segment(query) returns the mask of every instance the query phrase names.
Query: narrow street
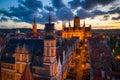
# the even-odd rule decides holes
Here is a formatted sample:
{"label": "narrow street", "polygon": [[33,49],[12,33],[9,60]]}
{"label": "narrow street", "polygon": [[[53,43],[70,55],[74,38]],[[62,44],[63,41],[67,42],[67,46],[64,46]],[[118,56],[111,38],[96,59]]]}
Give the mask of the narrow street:
{"label": "narrow street", "polygon": [[76,80],[82,80],[82,78],[83,72],[81,67],[82,65],[81,61],[79,61],[77,65],[76,72],[77,70]]}
{"label": "narrow street", "polygon": [[67,76],[65,80],[68,80],[66,79],[71,80],[89,80],[90,79],[89,74],[90,76],[90,64],[89,60],[88,47],[83,45],[88,43],[83,43],[85,44],[81,45],[81,47],[77,49],[79,49],[78,53],[80,53],[75,56],[77,57],[73,57],[75,58],[71,61],[70,66],[70,68],[67,73]]}

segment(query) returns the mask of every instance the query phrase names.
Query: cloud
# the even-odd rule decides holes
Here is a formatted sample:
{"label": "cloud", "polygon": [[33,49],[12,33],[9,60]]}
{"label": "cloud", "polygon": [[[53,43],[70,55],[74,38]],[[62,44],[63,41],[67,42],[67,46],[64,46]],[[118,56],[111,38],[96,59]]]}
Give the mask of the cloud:
{"label": "cloud", "polygon": [[107,12],[110,14],[114,14],[116,13],[120,14],[120,7],[117,7]]}
{"label": "cloud", "polygon": [[[37,13],[42,15],[43,16],[47,17],[45,16],[48,15],[47,12],[45,14],[44,9],[41,14],[38,9],[42,9],[43,7],[41,2],[36,0],[24,0],[26,1],[19,0],[20,5],[19,3],[18,7],[10,7],[9,10],[3,10],[5,9],[2,10],[1,8],[0,13],[4,16],[6,16],[12,18],[10,19],[16,22],[20,22],[23,21],[21,22],[33,23],[33,19],[34,15],[38,14]],[[37,20],[41,20],[38,22],[41,23],[45,22],[46,18],[42,17],[37,17]],[[13,17],[17,17],[19,19],[13,19]]]}
{"label": "cloud", "polygon": [[112,17],[112,20],[120,20],[120,15],[117,17]]}
{"label": "cloud", "polygon": [[[96,17],[96,16],[108,14],[107,15],[113,14],[117,14],[115,13],[119,14],[120,12],[120,7],[116,7],[116,8],[111,9],[108,11],[107,12],[99,10],[95,10],[91,12],[91,17]],[[106,17],[108,16],[104,16]]]}
{"label": "cloud", "polygon": [[44,9],[48,11],[51,10],[49,11],[54,11],[54,8],[49,6],[45,6]]}
{"label": "cloud", "polygon": [[82,19],[84,19],[88,17],[91,17],[91,13],[87,11],[84,9],[80,9],[77,11],[77,15]]}
{"label": "cloud", "polygon": [[65,5],[62,1],[63,0],[52,0],[52,3],[53,7],[57,8],[55,9],[59,9],[66,6]]}
{"label": "cloud", "polygon": [[111,16],[107,15],[105,15],[101,18],[99,18],[100,21],[104,21],[109,20],[107,19]]}
{"label": "cloud", "polygon": [[[22,22],[33,23],[33,18],[35,14],[37,22],[37,23],[44,24],[48,21],[48,13],[50,9],[51,13],[51,17],[53,22],[60,20],[70,20],[68,19],[72,20],[74,16],[74,15],[73,11],[76,10],[77,15],[82,19],[88,18],[89,17],[93,18],[100,15],[113,14],[118,13],[119,15],[120,11],[120,7],[113,7],[108,11],[104,12],[106,11],[94,10],[92,10],[90,13],[90,9],[92,9],[96,6],[99,5],[107,5],[117,0],[72,0],[67,3],[71,6],[69,6],[64,4],[62,0],[51,0],[52,2],[52,6],[50,7],[47,5],[43,6],[42,2],[39,0],[19,0],[18,6],[17,7],[13,6],[15,7],[10,7],[9,10],[1,9],[0,10],[0,17],[1,15],[4,16],[0,18],[1,23],[3,21],[7,21],[9,20],[5,17],[8,17],[15,22]],[[107,19],[106,15],[105,17],[104,15],[103,19]],[[118,19],[114,17],[113,17],[112,19]],[[12,17],[16,17],[15,19]],[[80,9],[78,8],[79,6],[80,8]]]}
{"label": "cloud", "polygon": [[103,11],[97,10],[95,10],[91,12],[92,17],[96,17],[95,16],[107,14],[108,13]]}
{"label": "cloud", "polygon": [[107,19],[111,16],[107,15],[104,15],[103,19],[105,20],[109,20]]}
{"label": "cloud", "polygon": [[[42,14],[40,18],[38,17],[36,17],[37,22],[43,24],[44,24],[48,22],[48,17],[49,17],[48,13],[49,15],[48,11],[43,11],[39,13]],[[50,12],[51,20],[53,22],[57,21],[58,20],[55,14],[56,13]]]}
{"label": "cloud", "polygon": [[114,2],[115,1],[117,0],[86,0],[80,3],[80,4],[82,8],[89,10],[94,8],[95,6],[100,5],[104,6]]}
{"label": "cloud", "polygon": [[35,0],[28,0],[22,1],[24,0],[19,0],[20,3],[29,9],[31,9],[35,10],[39,8],[42,9],[43,7],[43,5],[41,1]]}
{"label": "cloud", "polygon": [[0,20],[0,22],[4,22],[8,21],[8,18],[4,17],[1,17]]}
{"label": "cloud", "polygon": [[72,0],[74,1],[69,1],[68,3],[72,9],[75,9],[80,6],[80,0]]}
{"label": "cloud", "polygon": [[90,10],[94,8],[95,6],[100,5],[104,6],[114,2],[115,1],[117,0],[71,0],[73,1],[69,1],[68,4],[70,4],[71,8],[76,9],[77,7],[81,7],[87,10]]}
{"label": "cloud", "polygon": [[73,19],[73,15],[74,15],[70,9],[71,8],[63,7],[61,9],[57,10],[56,15],[57,16],[59,20],[72,20]]}

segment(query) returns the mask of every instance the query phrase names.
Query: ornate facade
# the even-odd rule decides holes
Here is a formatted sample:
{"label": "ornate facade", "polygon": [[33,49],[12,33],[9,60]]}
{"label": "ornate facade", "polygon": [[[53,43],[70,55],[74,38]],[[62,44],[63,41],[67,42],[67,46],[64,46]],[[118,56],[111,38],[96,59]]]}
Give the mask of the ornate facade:
{"label": "ornate facade", "polygon": [[69,25],[67,28],[64,22],[62,26],[62,37],[65,38],[79,37],[80,40],[84,40],[86,36],[87,37],[91,37],[92,35],[91,25],[88,26],[90,27],[86,27],[85,22],[84,23],[83,27],[80,26],[80,20],[78,16],[75,16],[74,20],[74,24],[72,28],[70,23],[69,21]]}
{"label": "ornate facade", "polygon": [[30,60],[31,56],[28,52],[24,44],[21,50],[19,47],[19,45],[17,45],[17,47],[14,53],[12,54],[14,55],[10,55],[10,53],[6,53],[6,54],[2,56],[1,69],[1,77],[2,79],[0,80],[20,80],[23,73],[25,69],[26,65],[26,64],[30,64]]}

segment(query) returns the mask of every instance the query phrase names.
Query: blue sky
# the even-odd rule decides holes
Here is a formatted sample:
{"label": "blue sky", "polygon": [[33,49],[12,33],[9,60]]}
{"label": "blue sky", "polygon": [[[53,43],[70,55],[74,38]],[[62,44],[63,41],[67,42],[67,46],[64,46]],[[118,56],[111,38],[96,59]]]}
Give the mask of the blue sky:
{"label": "blue sky", "polygon": [[67,21],[67,23],[70,19],[73,26],[73,20],[75,15],[77,15],[80,17],[81,21],[81,27],[84,20],[86,21],[86,27],[89,23],[90,24],[93,26],[93,29],[113,29],[120,28],[120,4],[119,6],[120,0],[0,0],[0,28],[32,28],[33,18],[35,15],[36,17],[38,28],[44,28],[44,24],[48,21],[48,12],[49,8],[51,12],[52,22],[55,22],[56,26],[57,29],[61,29],[62,21]]}

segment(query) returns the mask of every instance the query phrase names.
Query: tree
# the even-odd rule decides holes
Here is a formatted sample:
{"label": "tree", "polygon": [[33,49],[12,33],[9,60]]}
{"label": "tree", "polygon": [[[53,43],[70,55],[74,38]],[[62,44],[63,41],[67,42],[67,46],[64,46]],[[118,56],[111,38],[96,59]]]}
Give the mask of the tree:
{"label": "tree", "polygon": [[120,55],[120,46],[116,48],[114,54],[115,56]]}

